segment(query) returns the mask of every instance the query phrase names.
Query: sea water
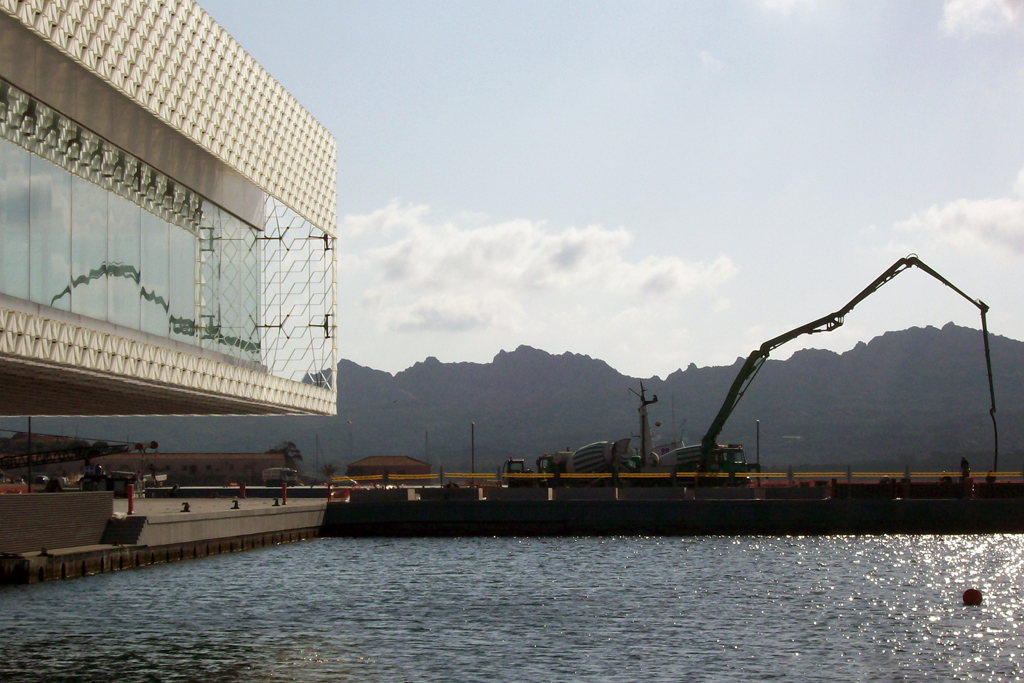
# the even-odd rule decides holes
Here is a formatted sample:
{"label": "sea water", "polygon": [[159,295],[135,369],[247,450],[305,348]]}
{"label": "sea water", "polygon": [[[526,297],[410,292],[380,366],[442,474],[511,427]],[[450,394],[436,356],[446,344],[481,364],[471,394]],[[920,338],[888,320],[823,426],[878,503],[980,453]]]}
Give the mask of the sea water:
{"label": "sea water", "polygon": [[[1024,610],[1024,536],[674,537],[397,539],[324,539],[104,575],[0,589],[0,681],[708,681],[767,680],[822,681],[1019,680],[1024,649],[1020,620]],[[960,595],[971,586],[984,592],[982,606],[964,607]]]}

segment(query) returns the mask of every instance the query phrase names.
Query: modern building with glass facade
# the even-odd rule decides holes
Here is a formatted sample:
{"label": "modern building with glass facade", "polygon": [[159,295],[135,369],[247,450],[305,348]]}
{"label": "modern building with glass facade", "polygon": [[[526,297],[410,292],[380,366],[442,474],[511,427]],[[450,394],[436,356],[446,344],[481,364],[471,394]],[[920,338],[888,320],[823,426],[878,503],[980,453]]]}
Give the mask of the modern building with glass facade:
{"label": "modern building with glass facade", "polygon": [[335,313],[336,141],[196,4],[188,0],[0,0],[0,415],[257,414],[335,414]]}

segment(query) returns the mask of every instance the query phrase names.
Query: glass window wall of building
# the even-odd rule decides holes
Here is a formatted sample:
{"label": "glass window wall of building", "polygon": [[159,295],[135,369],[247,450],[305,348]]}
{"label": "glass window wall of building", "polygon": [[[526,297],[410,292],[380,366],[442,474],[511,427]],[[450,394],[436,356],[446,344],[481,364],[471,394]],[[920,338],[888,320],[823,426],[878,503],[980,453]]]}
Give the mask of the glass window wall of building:
{"label": "glass window wall of building", "polygon": [[29,261],[30,241],[29,217],[30,155],[15,145],[0,143],[0,226],[2,230],[3,248],[0,252],[0,291],[25,300],[29,300],[29,282],[27,270]]}
{"label": "glass window wall of building", "polygon": [[261,226],[250,225],[3,81],[0,83],[0,293],[196,346],[256,364],[281,377],[333,389],[336,346],[335,239],[272,196],[265,195],[265,211]]}
{"label": "glass window wall of building", "polygon": [[[260,364],[260,272],[259,231],[37,102],[6,83],[0,82],[0,290],[4,294],[204,348]],[[201,268],[201,238],[215,250],[214,268]]]}

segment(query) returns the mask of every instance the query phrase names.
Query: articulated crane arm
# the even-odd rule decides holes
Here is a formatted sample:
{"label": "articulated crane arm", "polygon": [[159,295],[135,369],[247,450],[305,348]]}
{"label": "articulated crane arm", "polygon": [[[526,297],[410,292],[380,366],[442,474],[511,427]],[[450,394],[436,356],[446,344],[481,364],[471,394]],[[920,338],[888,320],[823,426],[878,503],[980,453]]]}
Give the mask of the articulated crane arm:
{"label": "articulated crane arm", "polygon": [[841,309],[833,313],[764,342],[760,348],[751,352],[729,390],[726,399],[702,440],[702,454],[706,459],[717,446],[717,439],[726,422],[758,372],[773,350],[799,336],[832,331],[843,325],[845,316],[858,304],[903,271],[911,267],[917,267],[933,277],[973,304],[980,310],[991,403],[990,413],[995,437],[995,451],[993,471],[998,471],[998,434],[995,415],[996,411],[986,315],[990,308],[979,299],[973,299],[919,259],[916,255],[911,254],[895,263]]}

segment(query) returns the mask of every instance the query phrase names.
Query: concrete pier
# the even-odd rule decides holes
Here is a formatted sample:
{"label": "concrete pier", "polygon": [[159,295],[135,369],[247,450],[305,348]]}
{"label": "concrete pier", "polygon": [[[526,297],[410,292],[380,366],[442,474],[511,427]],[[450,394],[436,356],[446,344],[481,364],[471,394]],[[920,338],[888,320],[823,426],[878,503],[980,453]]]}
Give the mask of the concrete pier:
{"label": "concrete pier", "polygon": [[134,514],[128,516],[128,501],[103,492],[14,495],[0,496],[0,583],[34,583],[192,559],[326,536],[435,536],[710,535],[917,534],[1024,533],[1024,497],[933,498],[828,498],[829,487],[767,488],[578,488],[434,488],[354,489],[330,503],[326,498],[290,499],[286,506],[269,498],[233,499],[224,497],[135,499]]}
{"label": "concrete pier", "polygon": [[[135,499],[133,516],[127,515],[128,500],[112,499],[109,493],[98,492],[87,494],[47,494],[0,497],[0,519],[15,520],[9,513],[17,509],[29,518],[50,520],[49,524],[34,530],[0,528],[0,583],[24,583],[69,578],[248,550],[318,537],[327,500],[299,500],[276,506],[271,499],[246,499],[238,501],[239,509],[233,509],[235,501],[228,499]],[[73,510],[84,507],[93,513],[85,519]],[[88,543],[68,544],[67,538],[84,538]],[[106,507],[98,513],[92,507]],[[187,503],[189,512],[182,511]]]}
{"label": "concrete pier", "polygon": [[1024,499],[901,499],[885,500],[684,499],[616,499],[606,492],[603,499],[543,499],[463,501],[387,501],[328,505],[321,534],[325,536],[475,536],[670,535],[726,534],[731,535],[878,534],[898,533],[923,534],[1024,533]]}

